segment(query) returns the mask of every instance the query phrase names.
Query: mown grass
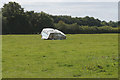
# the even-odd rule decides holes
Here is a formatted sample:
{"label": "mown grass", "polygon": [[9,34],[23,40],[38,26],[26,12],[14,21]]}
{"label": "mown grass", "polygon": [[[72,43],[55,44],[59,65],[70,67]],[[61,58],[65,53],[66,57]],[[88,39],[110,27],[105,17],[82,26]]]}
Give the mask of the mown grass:
{"label": "mown grass", "polygon": [[41,39],[40,35],[3,35],[2,40],[2,61],[3,71],[2,69],[3,78],[52,78],[78,78],[76,77],[85,78],[114,78],[118,77],[118,34],[78,34],[72,35],[68,34],[66,40],[41,40]]}

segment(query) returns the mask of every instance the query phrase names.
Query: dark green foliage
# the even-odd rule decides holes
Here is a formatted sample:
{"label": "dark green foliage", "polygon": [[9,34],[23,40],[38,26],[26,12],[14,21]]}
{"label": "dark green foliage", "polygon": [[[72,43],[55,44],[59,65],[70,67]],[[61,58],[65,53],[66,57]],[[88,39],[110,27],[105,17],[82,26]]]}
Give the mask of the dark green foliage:
{"label": "dark green foliage", "polygon": [[29,24],[28,23],[30,32],[28,33],[39,33],[43,28],[47,27],[51,27],[52,29],[53,25],[53,19],[47,14],[43,12],[39,13],[35,13],[34,11],[29,11],[25,12],[25,13],[27,17],[27,20]]}
{"label": "dark green foliage", "polygon": [[106,26],[117,27],[118,23],[117,25],[117,22],[109,21],[111,22],[101,21],[98,19],[93,18],[95,17],[91,17],[87,16],[82,18],[80,17],[74,17],[76,18],[69,16],[52,16],[52,15],[50,16],[54,19],[54,23],[59,23],[57,22],[62,21],[66,23],[67,24],[71,24],[76,23],[81,26],[99,26],[97,27],[102,26]]}
{"label": "dark green foliage", "polygon": [[26,17],[24,13],[23,7],[22,9],[21,6],[17,3],[13,2],[9,2],[9,3],[4,5],[2,9],[3,21],[3,34],[6,33],[4,34],[10,33],[11,34],[18,33],[16,34],[21,33],[27,33],[27,29],[28,29]]}
{"label": "dark green foliage", "polygon": [[[55,16],[47,14],[43,12],[37,13],[33,11],[27,11],[25,12],[23,8],[18,3],[14,2],[9,2],[8,4],[4,4],[3,8],[2,9],[2,16],[3,14],[2,21],[2,26],[3,24],[2,33],[5,34],[33,34],[40,33],[43,28],[55,28],[60,30],[64,32],[64,33],[71,34],[88,33],[115,33],[119,32],[117,28],[118,22],[114,22],[112,21],[108,22],[99,20],[100,19],[94,19],[96,18],[87,16],[82,18],[80,17],[63,16]],[[116,28],[113,28],[114,27]]]}
{"label": "dark green foliage", "polygon": [[38,15],[39,19],[38,17],[39,25],[41,27],[37,27],[37,32],[41,32],[39,31],[42,30],[44,28],[53,28],[53,19],[47,14],[43,12],[39,13]]}
{"label": "dark green foliage", "polygon": [[108,26],[117,27],[118,23],[116,22],[111,21],[107,23],[110,25]]}
{"label": "dark green foliage", "polygon": [[53,19],[47,14],[43,12],[39,13],[34,13],[34,11],[30,11],[24,12],[24,9],[22,8],[21,7],[18,3],[14,2],[9,2],[9,3],[4,5],[2,9],[3,21],[3,34],[28,34],[39,33],[43,28],[48,27],[53,27]]}
{"label": "dark green foliage", "polygon": [[55,28],[64,32],[64,33],[71,34],[82,34],[80,33],[84,34],[83,33],[87,34],[100,33],[114,33],[119,32],[118,28],[114,28],[109,26],[103,26],[99,27],[95,26],[90,27],[88,26],[80,26],[76,23],[72,24],[67,24],[62,21],[59,21],[56,25],[55,23]]}

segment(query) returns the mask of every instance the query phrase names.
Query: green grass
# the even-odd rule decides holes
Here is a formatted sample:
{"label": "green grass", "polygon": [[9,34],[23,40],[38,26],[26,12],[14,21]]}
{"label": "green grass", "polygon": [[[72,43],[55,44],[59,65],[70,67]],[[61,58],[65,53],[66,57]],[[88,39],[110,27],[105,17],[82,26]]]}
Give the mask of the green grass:
{"label": "green grass", "polygon": [[3,78],[52,78],[78,78],[76,77],[85,78],[114,78],[118,77],[118,34],[78,34],[72,35],[68,34],[66,40],[41,40],[41,36],[39,35],[3,35],[2,40],[3,45],[2,46],[2,58],[3,74],[2,72]]}
{"label": "green grass", "polygon": [[0,34],[0,79],[2,79],[2,36]]}

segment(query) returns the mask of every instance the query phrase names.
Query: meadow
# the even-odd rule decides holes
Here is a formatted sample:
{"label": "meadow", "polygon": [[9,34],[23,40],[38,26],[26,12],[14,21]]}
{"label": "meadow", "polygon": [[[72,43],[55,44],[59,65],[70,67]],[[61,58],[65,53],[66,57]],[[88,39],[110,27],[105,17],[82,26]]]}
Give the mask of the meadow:
{"label": "meadow", "polygon": [[118,34],[71,34],[67,34],[67,39],[65,40],[41,40],[41,36],[39,35],[3,35],[2,38],[2,74],[3,78],[79,78],[114,78],[118,77]]}

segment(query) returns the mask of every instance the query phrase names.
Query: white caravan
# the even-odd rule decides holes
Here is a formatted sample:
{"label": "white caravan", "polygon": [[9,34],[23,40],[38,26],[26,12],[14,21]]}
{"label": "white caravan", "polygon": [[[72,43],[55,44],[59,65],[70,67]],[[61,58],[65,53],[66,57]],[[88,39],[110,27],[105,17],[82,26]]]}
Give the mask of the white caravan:
{"label": "white caravan", "polygon": [[48,28],[44,28],[41,33],[42,38],[40,39],[53,40],[61,40],[66,39],[66,35],[62,32],[56,29]]}

